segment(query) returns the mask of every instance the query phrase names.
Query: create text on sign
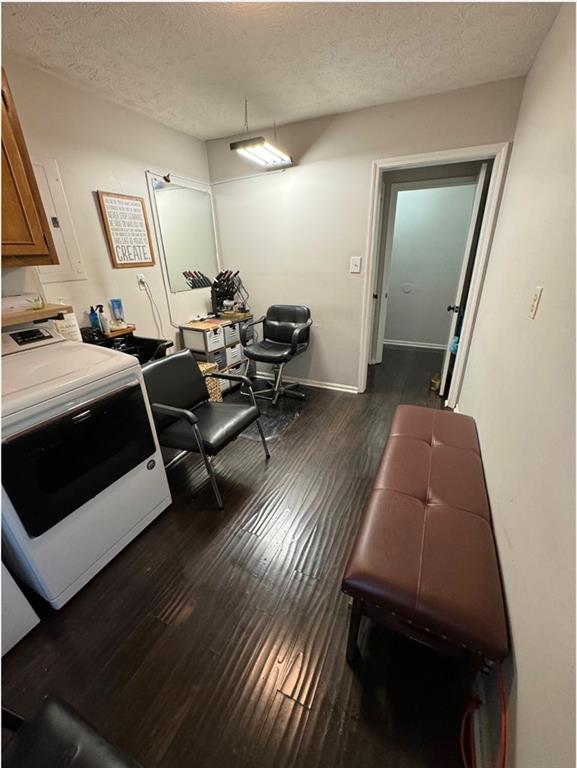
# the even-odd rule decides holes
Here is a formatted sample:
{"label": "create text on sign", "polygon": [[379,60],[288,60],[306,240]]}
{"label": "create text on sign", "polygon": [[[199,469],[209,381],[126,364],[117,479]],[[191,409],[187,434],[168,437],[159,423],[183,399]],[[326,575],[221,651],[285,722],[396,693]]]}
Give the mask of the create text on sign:
{"label": "create text on sign", "polygon": [[110,196],[106,195],[104,199],[105,212],[108,223],[113,254],[118,265],[153,263],[154,259],[150,249],[149,237],[143,207],[141,200]]}

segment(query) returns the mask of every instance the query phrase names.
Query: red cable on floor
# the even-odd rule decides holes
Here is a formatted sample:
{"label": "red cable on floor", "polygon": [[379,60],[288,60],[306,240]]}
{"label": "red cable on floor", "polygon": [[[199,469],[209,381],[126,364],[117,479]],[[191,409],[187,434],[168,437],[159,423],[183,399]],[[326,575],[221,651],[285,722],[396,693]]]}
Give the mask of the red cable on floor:
{"label": "red cable on floor", "polygon": [[[482,702],[477,696],[473,696],[465,711],[461,722],[460,735],[460,746],[463,768],[476,768],[476,759],[473,717],[473,712],[481,706]],[[501,665],[499,663],[498,670],[498,675],[500,706],[500,730],[499,751],[497,768],[506,768],[508,741],[507,707],[504,678]],[[467,754],[466,743],[466,737],[468,729],[468,746],[470,757],[470,762]]]}
{"label": "red cable on floor", "polygon": [[[475,751],[472,713],[481,706],[481,701],[477,696],[473,696],[466,709],[461,722],[460,737],[460,742],[461,756],[464,768],[475,768]],[[470,753],[472,762],[470,763],[467,754],[465,743],[467,728],[468,728],[469,753]]]}
{"label": "red cable on floor", "polygon": [[[469,721],[470,722],[469,733],[470,752],[471,758],[472,768],[476,768],[477,765],[476,762],[475,735],[473,714],[472,712]],[[477,708],[481,706],[481,702],[479,699]]]}
{"label": "red cable on floor", "polygon": [[507,757],[508,739],[507,706],[503,673],[501,665],[499,664],[498,672],[499,678],[499,686],[501,706],[501,732],[499,768],[506,768]]}

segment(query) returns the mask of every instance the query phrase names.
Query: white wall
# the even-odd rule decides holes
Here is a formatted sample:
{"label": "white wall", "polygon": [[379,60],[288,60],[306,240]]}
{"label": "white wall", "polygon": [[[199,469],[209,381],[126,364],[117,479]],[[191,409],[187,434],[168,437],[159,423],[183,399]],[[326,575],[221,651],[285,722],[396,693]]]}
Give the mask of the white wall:
{"label": "white wall", "polygon": [[[137,195],[145,198],[151,229],[152,221],[145,176],[146,170],[172,172],[180,176],[208,181],[208,166],[205,143],[166,127],[152,120],[96,97],[9,57],[4,63],[30,153],[55,158],[59,165],[88,280],[45,285],[46,298],[53,301],[61,297],[73,305],[80,324],[87,324],[86,312],[91,304],[104,303],[113,296],[124,299],[127,320],[134,322],[142,335],[158,336],[146,292],[137,290],[136,272],[144,272],[162,316],[163,334],[172,339],[177,332],[170,324],[155,240],[152,232],[157,266],[137,269],[113,269],[93,191],[100,190]],[[177,322],[183,322],[199,312],[206,312],[209,305],[209,290],[198,290],[172,296],[173,316]],[[3,294],[34,289],[36,270],[32,268],[3,270]]]}
{"label": "white wall", "polygon": [[454,303],[468,234],[476,185],[473,183],[399,190],[396,196],[387,298],[383,295],[383,310],[386,306],[384,340],[390,342],[397,341],[446,347],[450,328],[451,317],[446,308],[449,304]]}
{"label": "white wall", "polygon": [[[221,256],[225,268],[238,268],[250,292],[253,310],[259,315],[272,303],[304,303],[311,307],[313,322],[311,349],[290,364],[290,373],[300,377],[352,387],[357,387],[362,295],[364,274],[348,274],[350,256],[365,256],[372,161],[379,158],[505,141],[512,139],[522,90],[522,79],[514,79],[280,127],[277,140],[298,161],[295,167],[281,172],[214,186]],[[258,169],[229,150],[229,139],[208,142],[211,181],[216,182],[253,173]],[[272,130],[260,132],[273,140]]]}
{"label": "white wall", "polygon": [[[509,170],[459,406],[477,419],[511,621],[516,667],[513,681],[511,723],[514,745],[509,765],[519,768],[575,768],[575,407],[575,7],[565,5],[546,39],[527,78]],[[544,288],[536,320],[527,317],[532,294],[538,284]]]}

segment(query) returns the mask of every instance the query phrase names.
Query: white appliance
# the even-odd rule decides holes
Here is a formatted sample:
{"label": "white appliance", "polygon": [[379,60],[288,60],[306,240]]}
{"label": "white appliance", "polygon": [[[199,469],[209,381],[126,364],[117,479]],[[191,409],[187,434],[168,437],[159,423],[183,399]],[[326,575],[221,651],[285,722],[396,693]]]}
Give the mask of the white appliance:
{"label": "white appliance", "polygon": [[2,334],[2,356],[13,354],[27,349],[36,348],[63,341],[63,337],[49,327],[33,326],[24,326]]}
{"label": "white appliance", "polygon": [[65,340],[51,329],[31,327],[2,334],[2,450],[3,558],[14,572],[54,607],[60,608],[172,501],[138,362],[134,357],[109,349]]}
{"label": "white appliance", "polygon": [[35,626],[39,623],[39,618],[6,567],[2,563],[2,583],[1,587],[2,603],[1,613],[2,617],[1,635],[2,639],[2,656],[6,653]]}

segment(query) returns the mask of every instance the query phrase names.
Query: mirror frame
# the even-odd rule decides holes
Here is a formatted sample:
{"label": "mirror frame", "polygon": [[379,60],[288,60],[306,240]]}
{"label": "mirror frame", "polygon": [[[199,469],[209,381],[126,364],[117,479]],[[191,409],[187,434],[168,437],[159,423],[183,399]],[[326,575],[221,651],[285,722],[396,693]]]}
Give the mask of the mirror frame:
{"label": "mirror frame", "polygon": [[[161,270],[166,292],[171,295],[187,295],[188,291],[172,291],[168,271],[168,266],[163,241],[159,215],[156,201],[154,183],[164,181],[164,175],[151,171],[146,171],[146,176],[156,242]],[[211,184],[205,182],[180,176],[170,173],[171,180],[178,186],[208,193],[209,197],[212,216],[216,260],[217,266],[217,273],[222,270],[221,263],[214,201]],[[190,291],[197,291],[210,290],[210,288],[191,288]]]}

